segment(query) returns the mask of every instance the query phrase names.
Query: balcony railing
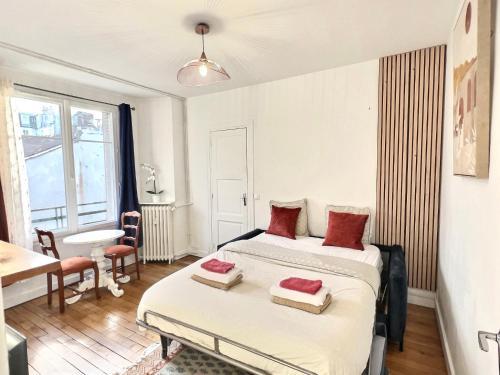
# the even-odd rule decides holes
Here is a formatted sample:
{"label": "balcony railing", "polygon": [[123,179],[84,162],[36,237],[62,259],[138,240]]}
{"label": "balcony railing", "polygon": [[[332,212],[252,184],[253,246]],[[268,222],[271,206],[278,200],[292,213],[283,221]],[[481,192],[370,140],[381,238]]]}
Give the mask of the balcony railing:
{"label": "balcony railing", "polygon": [[[32,217],[32,223],[33,227],[40,226],[49,229],[57,229],[64,228],[67,224],[67,212],[65,204],[64,206],[58,206],[36,209],[31,209]],[[96,215],[107,214],[107,201],[99,201],[95,202],[83,203],[78,205],[78,212],[79,224],[90,224],[104,221],[107,219],[97,220]],[[88,221],[79,219],[81,218],[88,218]],[[91,208],[88,210],[84,210],[89,207]],[[52,225],[47,225],[48,223],[52,223]]]}

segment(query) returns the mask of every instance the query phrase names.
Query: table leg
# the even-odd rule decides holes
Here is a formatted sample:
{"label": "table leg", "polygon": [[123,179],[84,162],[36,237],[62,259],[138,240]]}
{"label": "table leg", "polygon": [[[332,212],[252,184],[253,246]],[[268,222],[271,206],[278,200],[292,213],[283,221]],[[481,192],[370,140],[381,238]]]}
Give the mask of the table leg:
{"label": "table leg", "polygon": [[[124,294],[123,290],[119,288],[119,284],[115,282],[111,276],[106,271],[106,264],[104,254],[105,248],[100,244],[95,244],[92,248],[91,255],[92,259],[97,262],[99,270],[99,287],[107,287],[110,292],[116,297],[120,297]],[[77,290],[82,293],[87,290],[94,288],[95,281],[93,277],[89,277],[78,285]],[[68,305],[76,302],[81,298],[81,294],[66,299]],[[123,278],[127,281],[128,276],[126,274]],[[121,282],[121,278],[119,277],[119,278]]]}
{"label": "table leg", "polygon": [[64,280],[62,272],[62,270],[61,270],[57,272],[58,289],[59,305],[59,307],[60,313],[64,313],[65,309],[64,289]]}
{"label": "table leg", "polygon": [[99,268],[99,286],[107,287],[110,292],[116,297],[120,297],[125,293],[106,271],[106,264],[104,254],[105,249],[102,245],[96,244],[93,248],[91,254],[92,258],[96,261]]}

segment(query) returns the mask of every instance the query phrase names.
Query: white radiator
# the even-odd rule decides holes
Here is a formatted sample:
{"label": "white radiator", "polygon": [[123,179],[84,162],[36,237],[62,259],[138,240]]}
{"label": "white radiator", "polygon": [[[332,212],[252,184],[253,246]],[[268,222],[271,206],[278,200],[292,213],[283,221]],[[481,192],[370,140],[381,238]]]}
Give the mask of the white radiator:
{"label": "white radiator", "polygon": [[174,258],[173,239],[172,227],[173,223],[173,211],[175,207],[165,204],[144,204],[142,207],[143,229],[143,262],[152,261],[165,261],[172,262]]}

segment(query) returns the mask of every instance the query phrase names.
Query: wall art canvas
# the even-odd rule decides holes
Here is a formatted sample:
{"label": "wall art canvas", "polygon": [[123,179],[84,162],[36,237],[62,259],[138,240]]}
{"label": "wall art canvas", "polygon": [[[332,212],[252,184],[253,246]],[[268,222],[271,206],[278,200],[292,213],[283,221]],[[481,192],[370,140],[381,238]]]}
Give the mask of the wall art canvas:
{"label": "wall art canvas", "polygon": [[453,170],[455,175],[464,175],[482,178],[488,177],[489,159],[490,103],[491,99],[490,88],[491,5],[490,0],[465,0],[453,32],[453,88],[454,92],[453,163]]}

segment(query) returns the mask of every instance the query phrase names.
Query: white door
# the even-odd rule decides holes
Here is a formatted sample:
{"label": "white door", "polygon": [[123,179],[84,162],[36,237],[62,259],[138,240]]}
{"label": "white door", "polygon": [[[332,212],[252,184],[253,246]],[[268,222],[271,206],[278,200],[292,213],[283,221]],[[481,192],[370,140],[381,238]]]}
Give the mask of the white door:
{"label": "white door", "polygon": [[248,224],[248,211],[247,138],[246,128],[215,131],[211,132],[210,143],[211,181],[212,233],[212,243],[214,247],[247,232]]}

